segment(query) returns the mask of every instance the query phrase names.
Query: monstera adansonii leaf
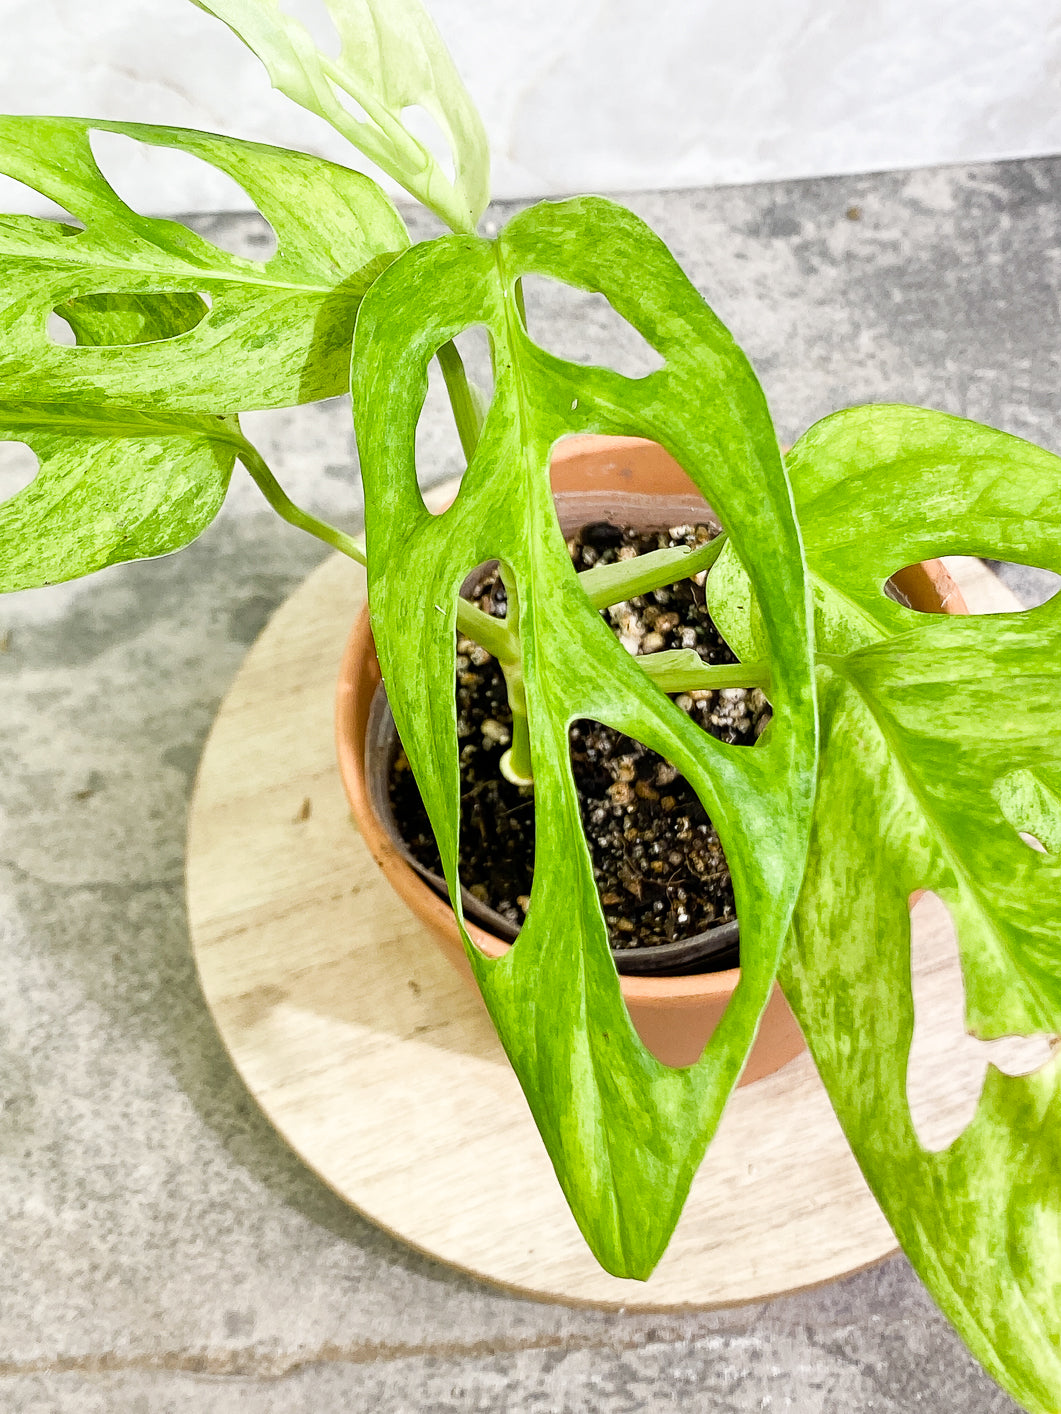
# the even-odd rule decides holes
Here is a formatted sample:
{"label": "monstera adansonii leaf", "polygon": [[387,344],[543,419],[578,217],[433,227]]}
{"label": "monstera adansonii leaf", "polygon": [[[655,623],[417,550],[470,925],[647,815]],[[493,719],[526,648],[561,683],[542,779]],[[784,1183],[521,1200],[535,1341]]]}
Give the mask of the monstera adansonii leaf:
{"label": "monstera adansonii leaf", "polygon": [[[494,242],[455,234],[415,248],[392,265],[364,299],[355,336],[353,404],[366,491],[371,616],[390,702],[433,824],[458,918],[458,760],[454,693],[456,600],[468,570],[492,558],[502,561],[517,588],[536,801],[535,874],[526,924],[506,957],[488,962],[465,935],[467,954],[578,1223],[601,1264],[618,1275],[645,1277],[666,1245],[700,1159],[740,1071],[769,991],[804,867],[815,770],[816,730],[807,595],[790,493],[762,392],[742,354],[658,239],[632,214],[600,198],[533,207],[513,220]],[[754,587],[772,662],[773,722],[755,749],[724,745],[708,737],[652,684],[603,623],[577,582],[554,511],[549,484],[550,451],[566,433],[651,435],[676,457],[721,516]],[[569,760],[568,726],[581,715],[600,720],[640,740],[672,762],[692,783],[717,827],[731,865],[742,929],[742,976],[724,1019],[700,1062],[682,1070],[664,1067],[640,1044],[622,1001],[580,821]],[[496,390],[455,504],[440,516],[429,515],[417,488],[413,442],[430,360],[440,346],[471,326],[486,326],[493,346]],[[532,272],[603,294],[665,360],[662,369],[638,380],[560,360],[531,342],[521,317],[517,281]]]}
{"label": "monstera adansonii leaf", "polygon": [[[0,398],[218,414],[301,403],[348,391],[350,344],[359,300],[386,264],[409,245],[406,229],[391,202],[368,177],[309,155],[182,129],[66,118],[0,117],[0,170],[60,204],[85,226],[18,216],[0,216]],[[212,164],[239,182],[276,231],[277,251],[264,262],[225,252],[177,222],[140,216],[117,196],[98,168],[89,140],[92,130],[122,134],[150,146],[175,148]],[[46,324],[53,310],[75,322],[80,301],[102,299],[127,312],[125,326],[114,330],[109,345],[83,339],[76,349],[53,341]],[[135,318],[137,302],[165,296],[178,320],[167,335],[145,333]]]}
{"label": "monstera adansonii leaf", "polygon": [[[388,0],[385,5],[362,0],[324,0],[323,8],[333,23],[340,50],[335,57],[320,51],[306,26],[274,0],[192,0],[195,5],[224,22],[263,63],[274,87],[330,124],[456,230],[473,231],[489,200],[489,147],[479,115],[434,24],[420,0]],[[450,177],[428,146],[417,138],[406,122],[409,110],[421,109],[432,117],[448,143],[454,171]],[[361,116],[357,118],[343,97],[353,99]]]}
{"label": "monstera adansonii leaf", "polygon": [[47,585],[83,576],[117,562],[163,555],[188,545],[214,519],[223,501],[242,439],[230,418],[4,401],[0,406],[0,438],[25,442],[38,457],[39,471],[30,485],[0,505],[0,592]]}
{"label": "monstera adansonii leaf", "polygon": [[[976,1115],[964,1132],[941,1152],[925,1151],[915,1133],[906,1096],[912,1025],[910,895],[931,889],[945,902],[954,920],[964,979],[967,1030],[978,1037],[1061,1032],[1061,749],[1055,725],[1061,682],[1061,597],[1030,611],[975,617],[918,614],[884,595],[887,577],[905,565],[942,553],[970,553],[1061,570],[1061,459],[1024,441],[955,417],[911,408],[878,405],[839,413],[814,426],[793,449],[788,462],[816,602],[822,742],[820,780],[807,873],[780,976],[851,1146],[909,1258],[975,1355],[1015,1397],[1035,1412],[1061,1409],[1061,1062],[1056,1057],[1037,1073],[1011,1078],[990,1066]],[[1021,838],[1021,831],[1036,835],[1051,852],[1039,853]]]}
{"label": "monstera adansonii leaf", "polygon": [[[185,547],[214,519],[224,499],[236,457],[247,447],[234,417],[158,412],[143,408],[102,407],[73,399],[54,403],[34,402],[25,396],[0,398],[0,441],[23,441],[38,458],[38,473],[23,489],[0,504],[0,593],[73,579],[118,562],[161,555]],[[78,337],[101,347],[123,342],[133,333],[151,339],[168,339],[186,320],[186,305],[176,296],[85,296],[70,319]]]}

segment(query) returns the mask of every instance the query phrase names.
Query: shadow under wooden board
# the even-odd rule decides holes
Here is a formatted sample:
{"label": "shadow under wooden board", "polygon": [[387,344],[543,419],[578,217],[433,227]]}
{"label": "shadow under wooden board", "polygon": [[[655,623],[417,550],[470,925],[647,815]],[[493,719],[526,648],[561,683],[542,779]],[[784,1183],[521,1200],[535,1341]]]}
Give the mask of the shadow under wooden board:
{"label": "shadow under wooden board", "polygon": [[[641,1309],[735,1304],[819,1283],[871,1264],[895,1250],[894,1238],[860,1176],[806,1053],[775,1075],[737,1091],[699,1174],[670,1248],[647,1284],[610,1277],[596,1265],[570,1216],[532,1120],[477,995],[460,979],[383,881],[351,822],[333,756],[333,692],[341,651],[364,592],[363,575],[338,555],[321,566],[280,609],[251,650],[220,710],[204,753],[191,810],[187,878],[192,941],[205,997],[239,1073],[272,1123],[319,1176],[365,1215],[419,1250],[481,1278],[544,1299]],[[924,1138],[946,1143],[975,1104],[983,1058],[955,1045],[957,961],[943,916],[927,901],[915,917],[916,1053],[925,1093],[912,1097]],[[1011,593],[976,562],[954,565],[975,611],[1018,607]]]}

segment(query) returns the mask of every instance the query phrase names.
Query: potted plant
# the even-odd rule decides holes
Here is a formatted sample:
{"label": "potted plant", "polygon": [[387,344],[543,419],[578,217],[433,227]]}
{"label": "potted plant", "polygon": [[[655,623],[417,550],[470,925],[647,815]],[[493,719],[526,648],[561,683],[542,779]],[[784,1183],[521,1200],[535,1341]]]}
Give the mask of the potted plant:
{"label": "potted plant", "polygon": [[[738,925],[731,912],[732,890],[719,842],[690,786],[671,764],[600,722],[572,724],[572,760],[580,810],[625,1005],[642,1040],[655,1056],[674,1067],[698,1061],[735,990]],[[740,663],[702,663],[686,644],[696,635],[703,658],[729,657],[702,604],[708,565],[724,546],[716,521],[680,467],[658,444],[643,439],[574,437],[554,450],[550,473],[559,524],[577,563],[593,561],[578,577],[591,602],[599,602],[627,648],[652,650],[646,664],[659,686],[683,689],[677,701],[697,713],[701,728],[725,740],[753,741],[768,720],[768,706]],[[367,610],[358,616],[339,670],[336,735],[340,769],[358,827],[385,876],[470,982],[472,974],[422,801],[407,772],[382,685]],[[532,891],[535,790],[504,771],[513,721],[495,658],[478,666],[458,634],[458,742],[461,758],[461,886],[464,923],[480,952],[497,959],[507,954]],[[801,1032],[775,985],[740,1077],[745,1085],[779,1068],[805,1048]],[[647,548],[671,539],[675,525],[691,544],[702,538],[688,567],[696,574],[657,592],[641,588],[685,573],[687,549]],[[475,600],[501,612],[505,593],[496,569],[475,573]],[[612,606],[609,584],[616,575],[629,599]],[[633,555],[636,545],[644,553],[627,569],[618,555]],[[915,586],[930,587],[921,567],[914,567]],[[938,610],[941,598],[929,592],[929,603]],[[716,690],[695,690],[698,679]]]}
{"label": "potted plant", "polygon": [[[467,955],[577,1219],[600,1262],[616,1274],[646,1276],[660,1255],[779,978],[864,1173],[912,1261],[975,1355],[1030,1410],[1061,1405],[1061,1180],[1056,1141],[1057,1060],[1021,1079],[990,1072],[974,1123],[942,1153],[925,1153],[912,1128],[904,1083],[910,1039],[909,900],[919,889],[937,892],[956,919],[966,985],[968,1029],[981,1036],[1060,1032],[1061,745],[1057,725],[1058,604],[989,621],[923,615],[884,593],[893,572],[939,552],[985,554],[1058,568],[1058,458],[1011,436],[936,412],[893,406],[847,409],[815,425],[782,460],[762,392],[744,356],[654,234],[623,207],[592,197],[531,207],[489,240],[475,233],[487,199],[487,154],[479,120],[418,0],[330,0],[342,52],[329,59],[272,0],[214,0],[208,5],[264,62],[276,87],[326,119],[450,225],[451,234],[412,248],[397,210],[369,178],[303,154],[182,130],[67,119],[0,120],[0,168],[68,209],[75,222],[5,218],[0,227],[4,271],[3,438],[27,442],[41,462],[37,479],[0,508],[0,588],[46,584],[186,545],[215,515],[238,459],[283,517],[367,565],[373,629],[392,709],[429,813],[459,921],[454,629],[498,654],[514,714],[512,774],[533,780],[538,822],[534,890],[518,945],[490,961],[465,937]],[[678,1070],[659,1063],[640,1043],[623,1006],[571,782],[567,730],[573,717],[595,717],[654,749],[690,781],[725,843],[741,919],[741,980],[702,1059]],[[765,684],[774,720],[753,750],[713,742],[662,691],[719,683],[697,658],[633,659],[608,630],[573,567],[555,517],[547,473],[552,447],[568,433],[646,436],[670,451],[719,515],[727,537],[706,578],[710,610],[750,684]],[[175,223],[139,217],[114,195],[91,155],[94,128],[193,153],[237,179],[277,231],[278,253],[265,264],[229,256]],[[240,411],[321,398],[350,388],[366,496],[366,547],[294,507],[237,423]],[[570,364],[541,350],[527,332],[520,280],[539,273],[603,294],[661,356],[662,368],[640,380]],[[414,427],[434,357],[444,372],[469,466],[451,509],[432,517],[415,484]],[[485,411],[469,383],[452,339],[478,324],[490,332],[495,388]],[[468,570],[496,558],[508,593],[503,623],[459,596]],[[412,105],[433,115],[452,147],[452,178],[402,121]],[[78,347],[53,344],[45,323],[54,311],[71,325]],[[627,599],[639,568],[628,560],[607,591]],[[675,551],[660,584],[700,562]]]}

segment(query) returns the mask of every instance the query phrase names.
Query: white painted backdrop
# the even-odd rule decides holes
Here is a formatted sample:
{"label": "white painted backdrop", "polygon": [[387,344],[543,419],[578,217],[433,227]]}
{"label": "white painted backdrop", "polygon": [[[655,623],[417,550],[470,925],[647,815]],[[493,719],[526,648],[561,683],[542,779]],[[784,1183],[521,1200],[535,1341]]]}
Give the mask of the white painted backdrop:
{"label": "white painted backdrop", "polygon": [[[584,190],[634,190],[905,167],[1061,151],[1061,12],[1054,0],[517,0],[431,0],[431,8],[482,111],[492,140],[496,195],[531,196]],[[272,91],[257,64],[222,26],[184,0],[0,0],[0,111],[72,114],[193,126],[307,148],[339,160],[350,160],[343,139]],[[183,169],[133,151],[107,170],[121,173],[123,194],[148,213],[234,208],[247,202],[224,178],[189,161]],[[45,211],[45,206],[8,188],[0,194],[8,210]],[[320,23],[322,0],[286,0],[311,25]]]}

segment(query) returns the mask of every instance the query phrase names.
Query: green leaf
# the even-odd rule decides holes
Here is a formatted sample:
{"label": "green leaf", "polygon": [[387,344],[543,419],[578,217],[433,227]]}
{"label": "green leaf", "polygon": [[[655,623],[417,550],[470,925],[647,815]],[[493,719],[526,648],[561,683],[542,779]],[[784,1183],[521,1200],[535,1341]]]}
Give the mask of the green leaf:
{"label": "green leaf", "polygon": [[32,483],[0,506],[0,592],[54,583],[82,576],[114,563],[164,554],[183,547],[200,534],[220,510],[241,440],[228,421],[203,415],[154,413],[150,411],[9,402],[0,405],[0,440],[25,441],[39,458],[40,469]]}
{"label": "green leaf", "polygon": [[[0,505],[0,592],[66,581],[118,562],[170,553],[189,543],[214,519],[223,501],[236,457],[245,446],[236,419],[75,404],[60,405],[7,399],[0,403],[0,439],[26,442],[39,459],[39,473],[26,488]],[[87,297],[68,313],[78,336],[103,345],[120,340],[135,330],[148,340],[169,338],[190,315],[187,302],[167,296]]]}
{"label": "green leaf", "polygon": [[1019,769],[1008,773],[999,779],[994,792],[1004,816],[1016,831],[1032,834],[1050,854],[1061,854],[1061,774],[1040,769],[1039,774],[1027,769]]}
{"label": "green leaf", "polygon": [[[49,196],[85,224],[83,231],[60,222],[14,217],[0,219],[0,398],[223,413],[300,403],[348,391],[350,344],[358,303],[377,275],[409,241],[393,205],[369,178],[305,154],[179,129],[72,119],[0,117],[0,171]],[[150,145],[175,148],[211,162],[241,184],[276,230],[278,252],[265,263],[230,255],[176,222],[139,216],[121,201],[99,172],[88,138],[93,129],[124,134]],[[54,344],[47,332],[47,316],[56,309],[85,335],[90,301],[104,301],[112,316],[106,338],[81,338],[82,348]],[[165,337],[146,338],[137,311],[138,300],[157,310],[164,295],[174,318]]]}
{"label": "green leaf", "polygon": [[[355,340],[354,413],[365,483],[373,628],[394,714],[430,814],[458,916],[458,765],[454,695],[456,603],[461,582],[472,566],[497,557],[517,587],[536,799],[536,867],[529,913],[517,943],[503,959],[489,963],[464,936],[469,958],[579,1225],[603,1266],[620,1275],[645,1277],[660,1256],[747,1052],[769,991],[803,869],[815,767],[816,724],[802,556],[786,478],[762,393],[743,355],[655,236],[628,211],[598,198],[537,206],[514,219],[494,243],[455,235],[417,247],[388,269],[361,306]],[[772,655],[774,723],[754,750],[710,739],[655,687],[601,621],[574,573],[553,509],[548,468],[554,443],[570,432],[650,435],[671,451],[717,510],[755,586]],[[581,826],[569,758],[568,725],[580,715],[595,718],[633,735],[674,763],[694,785],[716,825],[731,863],[742,930],[742,980],[701,1062],[681,1071],[662,1066],[641,1046],[623,1005]],[[486,325],[495,351],[495,394],[456,502],[441,517],[429,515],[417,488],[413,441],[430,359],[441,345],[472,325]],[[557,360],[530,341],[518,312],[516,281],[531,271],[603,293],[661,354],[665,367],[639,381]]]}
{"label": "green leaf", "polygon": [[[810,429],[788,459],[818,609],[822,759],[809,866],[781,976],[851,1146],[911,1261],[972,1350],[1014,1397],[1036,1412],[1061,1408],[1061,1061],[1055,1058],[1036,1074],[1013,1079],[990,1067],[975,1119],[942,1153],[924,1151],[911,1124],[906,1085],[912,1028],[908,901],[916,889],[934,890],[952,912],[961,954],[968,1031],[985,1038],[1015,1033],[1061,1033],[1061,864],[1056,791],[1061,778],[1061,740],[1056,729],[1061,639],[1061,599],[1028,612],[964,618],[920,615],[883,594],[888,575],[917,560],[944,553],[979,554],[1061,570],[1061,459],[1011,436],[950,416],[904,407],[866,407],[837,414]],[[1036,853],[1017,834],[1035,828],[1053,854]]]}
{"label": "green leaf", "polygon": [[[489,199],[489,153],[482,122],[430,17],[418,0],[324,0],[342,44],[338,59],[333,61],[319,51],[304,24],[283,11],[277,0],[192,0],[198,7],[222,20],[263,63],[274,86],[294,101],[329,122],[355,146],[456,230],[472,232]],[[427,146],[413,134],[402,119],[405,109],[419,106],[429,113],[448,139],[455,166],[455,179],[451,181]],[[339,95],[346,94],[364,110],[364,120],[354,117]]]}
{"label": "green leaf", "polygon": [[73,297],[56,310],[70,326],[79,345],[98,346],[127,346],[173,338],[191,331],[204,319],[210,308],[199,294],[102,294]]}

